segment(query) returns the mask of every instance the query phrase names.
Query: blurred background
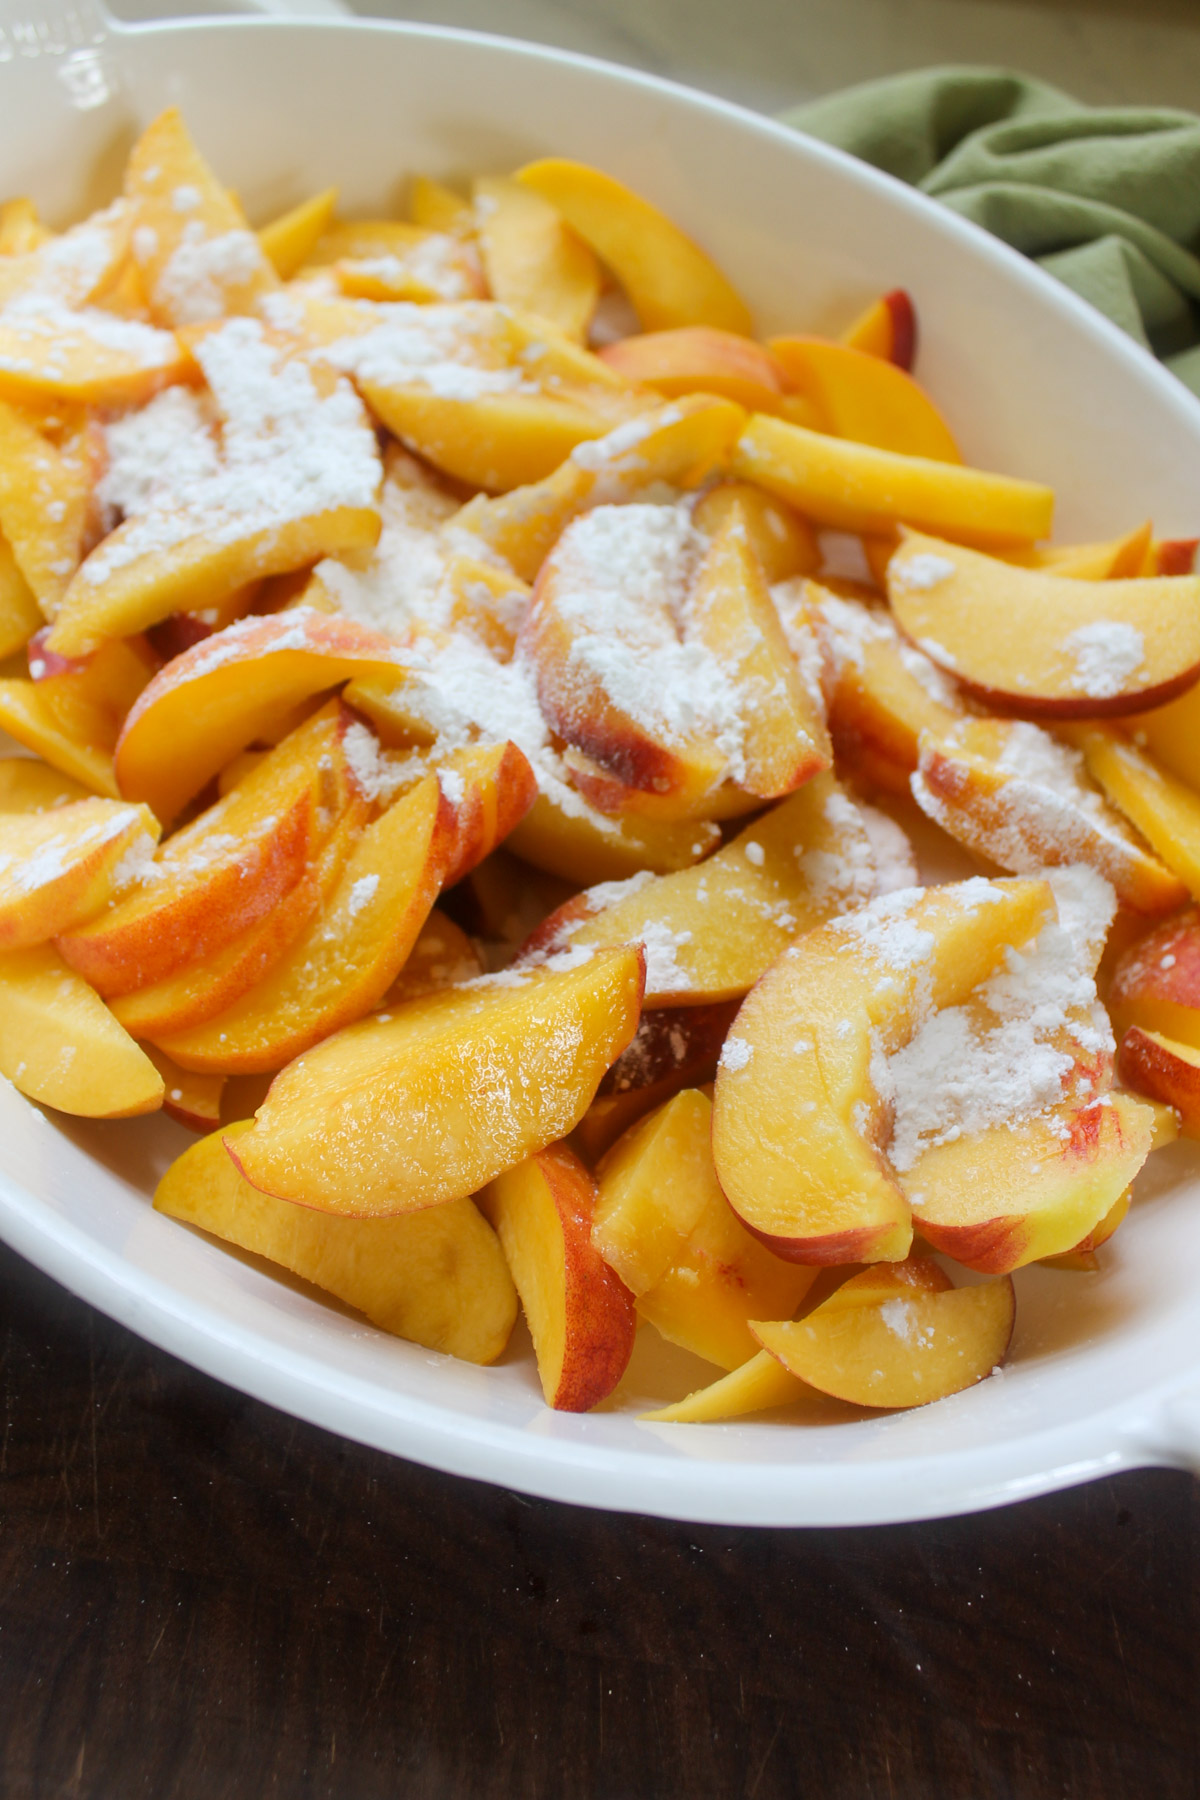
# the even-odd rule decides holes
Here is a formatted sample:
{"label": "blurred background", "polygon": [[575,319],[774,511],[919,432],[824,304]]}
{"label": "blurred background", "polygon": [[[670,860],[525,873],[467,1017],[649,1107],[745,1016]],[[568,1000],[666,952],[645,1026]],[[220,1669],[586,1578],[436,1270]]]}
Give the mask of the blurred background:
{"label": "blurred background", "polygon": [[[1196,109],[1200,104],[1200,0],[414,0],[355,0],[352,10],[362,14],[456,26],[520,37],[613,60],[677,79],[762,110],[775,110],[858,81],[938,62],[1001,63],[1038,76],[1095,105],[1147,103]],[[204,0],[110,0],[113,11],[128,19],[177,13],[243,10]]]}

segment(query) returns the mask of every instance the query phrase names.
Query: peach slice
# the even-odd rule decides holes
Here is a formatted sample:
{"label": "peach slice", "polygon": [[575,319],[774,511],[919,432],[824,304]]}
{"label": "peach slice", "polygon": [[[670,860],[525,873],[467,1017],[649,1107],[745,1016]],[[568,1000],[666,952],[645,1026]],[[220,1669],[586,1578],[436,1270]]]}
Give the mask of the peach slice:
{"label": "peach slice", "polygon": [[768,348],[793,387],[814,403],[827,428],[837,436],[909,456],[959,464],[963,460],[947,423],[921,387],[898,364],[860,349],[812,336],[783,336],[768,340]]}
{"label": "peach slice", "polygon": [[453,235],[415,232],[413,227],[396,228],[414,232],[415,241],[400,252],[339,261],[333,271],[340,291],[347,296],[375,301],[429,303],[486,297],[486,286],[475,250]]}
{"label": "peach slice", "polygon": [[[528,812],[537,795],[537,778],[526,757],[512,742],[469,746],[430,757],[430,765],[454,814],[455,843],[443,877],[443,885],[450,888],[474,869],[501,843]],[[419,769],[423,759],[418,755],[411,759]]]}
{"label": "peach slice", "polygon": [[268,975],[310,927],[321,906],[328,902],[368,818],[368,803],[360,795],[353,795],[311,869],[285,894],[262,921],[248,928],[219,950],[187,964],[168,977],[110,1001],[114,1015],[138,1039],[164,1037],[188,1031],[227,1011]]}
{"label": "peach slice", "polygon": [[746,483],[727,481],[709,489],[697,500],[692,517],[701,531],[715,537],[732,513],[740,515],[750,545],[768,583],[772,585],[812,574],[821,564],[822,554],[814,531],[801,516],[781,501]]}
{"label": "peach slice", "polygon": [[1118,1070],[1121,1080],[1139,1093],[1174,1109],[1183,1135],[1193,1138],[1200,1137],[1200,1050],[1135,1024],[1124,1033],[1118,1055]]}
{"label": "peach slice", "polygon": [[0,314],[0,396],[15,403],[61,403],[101,407],[131,407],[143,405],[164,387],[188,378],[191,360],[172,333],[97,309],[71,314],[69,323]]}
{"label": "peach slice", "polygon": [[365,1216],[408,1212],[477,1191],[496,1176],[568,1134],[583,1116],[603,1073],[633,1036],[640,1009],[644,970],[639,952],[620,949],[482,979],[412,1001],[389,1015],[350,1026],[278,1074],[250,1132],[233,1147],[245,1177],[263,1190],[320,1210]]}
{"label": "peach slice", "polygon": [[40,247],[52,235],[39,219],[36,203],[28,197],[18,197],[0,204],[0,255],[9,256],[23,255]]}
{"label": "peach slice", "polygon": [[699,867],[656,879],[642,874],[614,892],[606,886],[587,891],[548,918],[526,950],[622,943],[644,943],[647,959],[646,1005],[691,1005],[735,998],[747,991],[796,936],[872,896],[876,876],[869,843],[858,812],[829,776],[821,776],[759,819]]}
{"label": "peach slice", "polygon": [[12,756],[0,758],[0,813],[42,813],[88,797],[88,791],[82,784],[72,780],[46,764],[31,757]]}
{"label": "peach slice", "polygon": [[71,971],[49,944],[0,954],[0,1070],[26,1097],[68,1113],[91,1118],[126,1118],[160,1109],[165,1085],[158,1071],[87,983]]}
{"label": "peach slice", "polygon": [[1132,745],[1114,728],[1096,725],[1076,728],[1069,735],[1084,756],[1088,772],[1174,873],[1185,883],[1193,898],[1200,898],[1200,794],[1162,769],[1152,756]]}
{"label": "peach slice", "polygon": [[164,1082],[163,1110],[180,1124],[199,1133],[211,1133],[220,1122],[221,1097],[225,1082],[225,1077],[199,1074],[181,1069],[163,1053],[151,1045],[142,1045],[143,1049]]}
{"label": "peach slice", "polygon": [[124,862],[132,869],[149,860],[159,836],[158,823],[146,807],[90,797],[43,813],[11,813],[0,815],[0,950],[18,949],[38,944],[78,925],[97,913],[122,881]]}
{"label": "peach slice", "polygon": [[749,312],[737,293],[705,253],[662,212],[616,179],[590,166],[564,159],[549,158],[525,165],[515,179],[547,200],[615,275],[635,308],[644,330],[655,331],[703,324],[747,336],[752,332]]}
{"label": "peach slice", "polygon": [[476,535],[507,560],[521,578],[532,582],[553,546],[571,520],[593,505],[634,498],[651,483],[660,482],[691,489],[725,465],[745,421],[742,409],[709,395],[692,395],[648,413],[582,446],[542,481],[493,497],[479,495],[465,506],[454,521],[457,526]]}
{"label": "peach slice", "polygon": [[1134,1025],[1200,1050],[1200,909],[1192,906],[1135,940],[1117,960],[1106,1000],[1118,1039]]}
{"label": "peach slice", "polygon": [[593,253],[583,241],[564,224],[557,210],[531,188],[506,178],[487,177],[472,184],[479,239],[488,286],[494,299],[549,318],[557,328],[582,340],[599,295],[600,275]]}
{"label": "peach slice", "polygon": [[1172,702],[1123,721],[1123,728],[1129,731],[1138,745],[1151,753],[1168,772],[1193,788],[1200,788],[1200,685],[1185,692]]}
{"label": "peach slice", "polygon": [[876,1146],[886,1124],[870,1065],[877,1050],[897,1049],[912,1038],[929,1007],[955,1006],[996,969],[1012,946],[1027,942],[1053,912],[1052,892],[1044,882],[976,880],[935,889],[902,891],[809,932],[775,960],[744,1003],[723,1051],[714,1097],[713,1147],[720,1184],[744,1223],[776,1253],[803,1263],[894,1260],[906,1256],[911,1240],[908,1202]]}
{"label": "peach slice", "polygon": [[644,1009],[634,1039],[603,1078],[596,1099],[574,1134],[574,1143],[587,1162],[593,1167],[611,1146],[644,1115],[658,1108],[682,1090],[714,1081],[720,1051],[739,1004],[736,1000],[707,1005]]}
{"label": "peach slice", "polygon": [[633,1349],[637,1326],[632,1295],[591,1243],[591,1227],[596,1198],[595,1182],[576,1156],[564,1144],[553,1144],[498,1176],[479,1197],[481,1207],[497,1231],[529,1325],[545,1400],[555,1410],[585,1412],[609,1396],[622,1377]]}
{"label": "peach slice", "polygon": [[678,1402],[640,1415],[643,1420],[656,1423],[714,1423],[776,1409],[812,1397],[814,1390],[789,1372],[769,1351],[761,1349],[753,1357],[706,1387],[694,1391]]}
{"label": "peach slice", "polygon": [[60,772],[92,793],[115,799],[119,797],[112,756],[97,744],[80,737],[75,730],[65,727],[57,709],[39,690],[47,684],[16,678],[0,679],[0,726],[14,739]]}
{"label": "peach slice", "polygon": [[443,182],[422,174],[412,177],[409,199],[409,210],[414,223],[435,231],[456,231],[469,236],[475,230],[475,215],[471,204]]}
{"label": "peach slice", "polygon": [[41,434],[32,418],[0,399],[0,527],[21,572],[45,614],[50,617],[61,602],[70,578],[81,560],[91,482],[89,469],[80,455],[65,453]]}
{"label": "peach slice", "polygon": [[981,1381],[1005,1360],[1015,1320],[1015,1295],[1010,1278],[956,1289],[916,1279],[916,1272],[933,1266],[917,1262],[855,1275],[803,1321],[755,1324],[753,1333],[790,1373],[830,1396],[861,1405],[889,1408],[916,1407],[948,1396]]}
{"label": "peach slice", "polygon": [[747,793],[761,799],[780,798],[831,766],[832,756],[820,694],[813,694],[800,676],[751,540],[746,514],[736,499],[715,527],[696,574],[689,599],[688,618],[692,640],[708,649],[735,689],[741,735],[741,761],[737,782]]}
{"label": "peach slice", "polygon": [[670,396],[697,393],[717,394],[753,411],[776,412],[787,385],[773,353],[750,338],[702,324],[631,336],[600,349],[599,356],[628,379]]}
{"label": "peach slice", "polygon": [[349,855],[333,893],[309,928],[255,986],[230,1008],[191,1030],[156,1035],[159,1046],[186,1068],[225,1073],[273,1070],[375,1007],[401,970],[439,891],[448,862],[456,850],[454,813],[432,775],[400,799],[363,833]]}
{"label": "peach slice", "polygon": [[781,1260],[756,1241],[734,1215],[717,1181],[711,1150],[711,1100],[693,1088],[679,1094],[620,1140],[597,1168],[599,1195],[592,1232],[592,1243],[635,1295],[639,1314],[669,1340],[730,1370],[756,1354],[748,1322],[762,1311],[791,1317],[810,1287],[817,1271]]}
{"label": "peach slice", "polygon": [[594,882],[627,879],[641,872],[669,873],[694,866],[721,843],[720,827],[710,821],[668,821],[627,815],[619,819],[608,818],[563,784],[555,794],[540,792],[528,814],[514,829],[507,840],[508,848],[539,869],[572,881]]}
{"label": "peach slice", "polygon": [[1098,543],[1049,546],[1032,552],[1030,566],[1045,568],[1059,575],[1080,579],[1100,580],[1185,572],[1146,566],[1151,545],[1152,525],[1147,521],[1120,538]]}
{"label": "peach slice", "polygon": [[185,965],[218,954],[236,938],[268,917],[303,876],[314,852],[346,806],[355,780],[343,746],[350,715],[340,715],[335,704],[293,733],[225,797],[168,840],[137,886],[87,925],[64,936],[58,945],[64,957],[107,999],[164,980]]}
{"label": "peach slice", "polygon": [[1188,892],[1179,878],[1163,865],[1087,778],[1082,755],[1028,721],[962,719],[941,737],[923,732],[919,742],[919,766],[911,790],[922,810],[959,841],[1006,869],[1023,874],[1076,862],[1087,863],[1111,882],[1122,904],[1141,914],[1161,913],[1183,904]]}
{"label": "peach slice", "polygon": [[1171,699],[1200,676],[1200,576],[1084,582],[1036,569],[1027,569],[910,530],[888,564],[888,596],[898,624],[929,656],[984,701],[1046,718],[1094,717],[1132,712]]}
{"label": "peach slice", "polygon": [[1025,548],[1051,531],[1054,491],[1037,483],[887,450],[814,431],[760,413],[753,416],[734,453],[733,474],[783,498],[816,524],[842,531],[880,533],[902,522],[989,548]]}
{"label": "peach slice", "polygon": [[395,682],[412,660],[385,636],[344,618],[297,608],[284,614],[240,620],[177,658],[154,678],[128,714],[116,751],[116,776],[125,795],[146,800],[160,819],[169,820],[226,764],[251,742],[263,739],[305,699],[357,675],[387,675]]}
{"label": "peach slice", "polygon": [[1147,558],[1148,566],[1144,566],[1139,573],[1164,576],[1189,575],[1195,572],[1196,554],[1200,539],[1157,541],[1151,545]]}
{"label": "peach slice", "polygon": [[1104,1218],[1150,1154],[1154,1115],[1132,1097],[1117,1092],[1081,1105],[1066,1104],[1016,1126],[1001,1125],[926,1150],[900,1179],[913,1205],[913,1218],[927,1242],[967,1266],[985,1273],[1004,1273],[1046,1256],[1068,1252]]}
{"label": "peach slice", "polygon": [[385,996],[382,1005],[384,1010],[400,1007],[407,1002],[477,978],[485,972],[480,954],[472,940],[445,912],[435,907],[428,917],[400,972]]}
{"label": "peach slice", "polygon": [[225,1150],[254,1127],[246,1120],[205,1138],[185,1151],[163,1176],[154,1195],[155,1210],[199,1228],[273,1262],[330,1293],[384,1330],[425,1347],[480,1364],[492,1364],[504,1349],[516,1317],[517,1297],[495,1233],[469,1199],[463,1198],[409,1217],[345,1220],[280,1201],[253,1188],[239,1173]]}
{"label": "peach slice", "polygon": [[860,314],[842,334],[840,341],[850,347],[890,361],[904,371],[911,371],[915,360],[918,337],[917,314],[910,295],[903,289],[894,289],[885,294]]}
{"label": "peach slice", "polygon": [[332,223],[337,206],[338,188],[329,187],[313,195],[259,229],[257,235],[259,246],[279,278],[287,282],[309,261],[318,242]]}
{"label": "peach slice", "polygon": [[29,640],[44,624],[44,618],[34,593],[21,571],[11,547],[0,535],[0,660],[6,659],[23,648]]}
{"label": "peach slice", "polygon": [[131,245],[156,322],[170,327],[189,326],[233,314],[251,312],[261,297],[278,287],[278,278],[237,203],[215,177],[193,143],[176,107],[165,110],[146,128],[132,150],[126,168],[125,191],[132,207]]}
{"label": "peach slice", "polygon": [[28,648],[29,669],[36,683],[36,696],[40,705],[73,742],[90,745],[107,756],[115,746],[123,720],[157,669],[157,660],[143,639],[108,640],[90,658],[74,662],[53,655],[46,647],[46,629],[31,638]]}

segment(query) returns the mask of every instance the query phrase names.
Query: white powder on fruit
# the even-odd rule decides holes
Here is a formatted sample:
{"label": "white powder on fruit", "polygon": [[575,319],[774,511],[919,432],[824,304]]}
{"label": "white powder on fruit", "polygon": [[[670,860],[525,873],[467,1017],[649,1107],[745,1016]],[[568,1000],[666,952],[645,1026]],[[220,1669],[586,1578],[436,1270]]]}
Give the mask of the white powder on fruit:
{"label": "white powder on fruit", "polygon": [[912,845],[904,829],[887,814],[863,802],[856,802],[858,815],[868,840],[875,869],[875,897],[918,886],[920,880],[917,859]]}
{"label": "white powder on fruit", "polygon": [[487,303],[467,302],[453,305],[394,302],[377,305],[369,316],[376,321],[365,333],[339,338],[321,353],[325,359],[366,386],[416,389],[446,400],[471,401],[499,393],[537,392],[522,370],[510,361],[511,345],[505,334],[503,314]]}
{"label": "white powder on fruit", "polygon": [[897,1298],[883,1302],[879,1308],[880,1316],[887,1329],[895,1336],[907,1343],[912,1335],[913,1314],[909,1304],[904,1300]]}
{"label": "white powder on fruit", "polygon": [[152,295],[156,305],[174,327],[197,325],[222,318],[230,311],[232,297],[269,273],[269,265],[255,235],[244,228],[211,236],[201,219],[189,219],[172,254],[156,276]]}
{"label": "white powder on fruit", "polygon": [[402,252],[372,257],[354,258],[345,265],[353,274],[372,279],[392,288],[399,288],[409,283],[416,284],[441,301],[452,302],[470,299],[478,290],[461,242],[445,234],[434,234]]}
{"label": "white powder on fruit", "polygon": [[824,624],[838,675],[848,665],[858,668],[864,667],[865,646],[872,641],[886,646],[895,652],[907,673],[919,684],[928,697],[949,710],[960,714],[964,705],[953,680],[922,651],[903,637],[887,612],[859,601],[828,593],[809,584],[809,591],[817,603],[819,614]]}
{"label": "white powder on fruit", "polygon": [[731,1073],[738,1072],[746,1067],[752,1059],[753,1047],[747,1040],[735,1035],[731,1035],[726,1038],[719,1060],[719,1067]]}
{"label": "white powder on fruit", "polygon": [[823,845],[798,846],[795,853],[809,891],[811,905],[819,912],[832,912],[864,904],[877,892],[877,871],[870,839],[859,807],[835,786],[827,796],[822,809],[829,836]]}
{"label": "white powder on fruit", "polygon": [[354,919],[372,901],[379,887],[380,878],[378,874],[372,874],[360,878],[352,884],[347,902],[347,914],[350,919]]}
{"label": "white powder on fruit", "polygon": [[1090,698],[1108,698],[1122,693],[1145,659],[1145,642],[1142,633],[1126,621],[1093,621],[1077,629],[1064,640],[1063,649],[1075,662],[1075,673],[1069,685]]}
{"label": "white powder on fruit", "polygon": [[957,572],[956,565],[948,559],[931,553],[917,553],[908,558],[901,555],[894,557],[889,564],[889,582],[903,590],[918,592],[928,591],[954,576]]}

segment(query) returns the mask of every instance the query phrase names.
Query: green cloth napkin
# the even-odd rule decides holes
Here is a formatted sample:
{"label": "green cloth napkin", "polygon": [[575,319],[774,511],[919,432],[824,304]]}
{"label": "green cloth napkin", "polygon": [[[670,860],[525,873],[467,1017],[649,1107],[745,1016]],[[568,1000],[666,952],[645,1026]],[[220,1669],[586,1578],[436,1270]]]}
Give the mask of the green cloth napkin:
{"label": "green cloth napkin", "polygon": [[842,149],[937,198],[1031,257],[1155,353],[1200,395],[1200,117],[1183,111],[1149,107],[1091,108],[1038,81],[999,68],[945,67],[865,83],[785,112],[782,121]]}

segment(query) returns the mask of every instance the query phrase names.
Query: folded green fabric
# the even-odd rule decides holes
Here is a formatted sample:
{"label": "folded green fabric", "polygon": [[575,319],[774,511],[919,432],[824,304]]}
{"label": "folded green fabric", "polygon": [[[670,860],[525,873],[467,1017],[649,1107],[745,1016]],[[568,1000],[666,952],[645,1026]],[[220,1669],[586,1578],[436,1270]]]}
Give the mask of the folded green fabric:
{"label": "folded green fabric", "polygon": [[952,207],[1034,259],[1155,353],[1200,395],[1200,117],[1183,111],[1141,107],[1091,109],[1045,84],[1006,70],[947,67],[872,81],[781,114],[784,122],[860,157]]}

